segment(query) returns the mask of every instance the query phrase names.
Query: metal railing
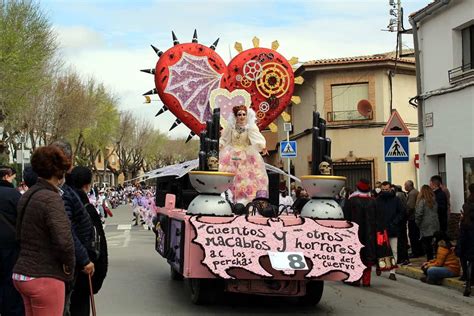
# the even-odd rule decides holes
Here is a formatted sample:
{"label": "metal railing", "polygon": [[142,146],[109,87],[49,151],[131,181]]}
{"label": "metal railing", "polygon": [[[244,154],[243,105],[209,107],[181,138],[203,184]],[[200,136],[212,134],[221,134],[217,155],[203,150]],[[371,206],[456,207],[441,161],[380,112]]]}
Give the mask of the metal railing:
{"label": "metal railing", "polygon": [[337,111],[327,112],[327,121],[330,122],[342,121],[363,120],[372,120],[373,118],[373,112],[368,113],[367,117],[362,115],[356,110],[352,110],[354,111]]}
{"label": "metal railing", "polygon": [[451,83],[460,80],[472,77],[474,77],[474,66],[470,63],[468,63],[456,68],[449,70],[448,73],[449,82]]}

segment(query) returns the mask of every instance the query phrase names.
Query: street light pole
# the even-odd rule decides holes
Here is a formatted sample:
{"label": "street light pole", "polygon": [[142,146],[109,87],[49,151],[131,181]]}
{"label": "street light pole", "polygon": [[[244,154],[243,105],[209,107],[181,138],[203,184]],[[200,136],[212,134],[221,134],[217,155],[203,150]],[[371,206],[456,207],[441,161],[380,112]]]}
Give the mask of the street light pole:
{"label": "street light pole", "polygon": [[23,177],[24,167],[24,150],[23,137],[21,140],[21,166],[22,164],[21,173],[21,179],[22,183],[24,181]]}
{"label": "street light pole", "polygon": [[[291,171],[291,162],[290,158],[287,158],[288,168],[287,167],[288,172],[287,185],[288,195],[291,196],[291,187],[290,189],[291,183],[291,177],[290,179]],[[290,139],[290,135],[289,137],[290,131],[287,131],[287,140],[289,144]]]}

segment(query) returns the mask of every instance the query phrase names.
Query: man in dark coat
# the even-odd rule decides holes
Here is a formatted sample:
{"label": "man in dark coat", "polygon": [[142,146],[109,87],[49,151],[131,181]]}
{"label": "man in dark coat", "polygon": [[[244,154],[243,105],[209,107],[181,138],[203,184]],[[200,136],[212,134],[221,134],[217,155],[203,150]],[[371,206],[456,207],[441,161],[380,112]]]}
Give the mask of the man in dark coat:
{"label": "man in dark coat", "polygon": [[438,216],[440,227],[440,231],[447,232],[448,220],[448,201],[446,193],[442,190],[441,185],[442,184],[441,177],[437,175],[431,177],[430,182],[430,186],[434,192],[436,201],[438,208]]}
{"label": "man in dark coat", "polygon": [[[67,214],[71,222],[74,243],[76,262],[76,268],[74,281],[69,287],[66,292],[66,298],[64,314],[73,316],[80,314],[75,312],[76,307],[82,311],[82,305],[88,303],[84,301],[80,303],[75,300],[78,304],[71,305],[71,296],[73,292],[75,281],[79,273],[94,274],[94,264],[89,257],[88,250],[91,248],[93,236],[93,228],[90,217],[79,197],[70,185],[72,180],[70,174],[73,166],[65,176],[66,182],[61,186],[62,196]],[[72,162],[72,149],[70,144],[62,141],[55,141],[52,145],[59,147]]]}
{"label": "man in dark coat", "polygon": [[10,167],[6,166],[0,166],[0,315],[24,315],[24,306],[21,296],[14,287],[12,279],[12,271],[17,259],[19,252],[19,246],[15,238],[17,215],[17,205],[21,195],[14,187],[12,182],[15,175]]}
{"label": "man in dark coat", "polygon": [[407,204],[407,197],[405,193],[399,185],[392,185],[392,188],[395,192],[396,197],[400,200],[402,206],[402,210],[403,216],[399,225],[400,230],[398,235],[397,246],[397,263],[404,265],[409,264],[408,247],[407,225],[408,221]]}
{"label": "man in dark coat", "polygon": [[[344,216],[346,220],[357,223],[359,226],[358,236],[360,241],[365,247],[361,250],[361,256],[362,262],[368,267],[363,271],[362,282],[363,286],[370,286],[371,267],[376,263],[376,221],[375,212],[376,210],[375,199],[370,196],[370,186],[369,181],[365,179],[361,179],[356,185],[357,191],[352,194],[346,202],[344,206]],[[360,281],[354,284],[358,286]]]}
{"label": "man in dark coat", "polygon": [[413,258],[417,258],[423,256],[423,251],[420,240],[420,231],[418,227],[415,222],[415,218],[416,202],[419,191],[415,188],[412,180],[407,180],[404,185],[404,188],[407,193],[407,204],[408,226],[408,232],[410,241],[412,256]]}
{"label": "man in dark coat", "polygon": [[[395,192],[391,189],[391,182],[385,181],[382,183],[380,195],[376,199],[376,217],[382,216],[385,227],[387,231],[391,249],[393,253],[393,257],[397,260],[398,237],[401,231],[401,225],[405,216],[403,206],[399,198],[397,198]],[[395,270],[391,270],[389,278],[396,281]]]}
{"label": "man in dark coat", "polygon": [[[95,208],[89,201],[87,194],[91,189],[92,173],[88,168],[77,166],[71,172],[71,186],[83,204],[88,214],[95,229],[94,238],[94,245],[93,249],[89,249],[89,256],[94,263],[95,271],[92,280],[93,292],[94,294],[99,291],[106,276],[108,267],[108,254],[106,238],[103,228],[100,216]],[[72,314],[83,315],[89,315],[90,306],[89,301],[89,289],[88,276],[82,273],[78,275],[71,300],[71,310]]]}
{"label": "man in dark coat", "polygon": [[[472,262],[471,265],[470,278],[471,276],[471,284],[474,279],[474,183],[471,183],[468,187],[470,194],[466,200],[465,204],[463,205],[463,209],[462,218],[460,224],[460,233],[458,241],[456,245],[456,255],[460,258],[462,269],[462,275],[460,280],[467,281],[469,273],[468,272],[469,267],[468,265],[468,261]],[[470,295],[470,289],[466,288],[465,291],[468,290]]]}

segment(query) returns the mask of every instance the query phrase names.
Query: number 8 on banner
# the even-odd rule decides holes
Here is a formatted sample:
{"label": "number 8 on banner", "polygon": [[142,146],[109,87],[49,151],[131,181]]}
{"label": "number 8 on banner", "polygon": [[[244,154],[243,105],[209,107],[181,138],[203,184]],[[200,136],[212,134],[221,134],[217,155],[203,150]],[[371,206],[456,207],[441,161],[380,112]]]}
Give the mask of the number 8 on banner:
{"label": "number 8 on banner", "polygon": [[304,256],[302,252],[268,252],[272,267],[276,270],[309,270],[305,260]]}

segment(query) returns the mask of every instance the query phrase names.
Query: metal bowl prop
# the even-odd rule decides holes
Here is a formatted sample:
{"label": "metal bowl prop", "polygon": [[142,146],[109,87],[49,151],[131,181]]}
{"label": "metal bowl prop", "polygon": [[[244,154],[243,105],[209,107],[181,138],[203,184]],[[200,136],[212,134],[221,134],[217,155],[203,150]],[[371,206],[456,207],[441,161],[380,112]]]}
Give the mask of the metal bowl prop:
{"label": "metal bowl prop", "polygon": [[301,178],[303,186],[311,198],[311,200],[306,203],[301,212],[301,216],[317,219],[343,219],[344,217],[343,212],[341,208],[334,198],[341,190],[345,184],[346,178],[338,176],[321,176],[310,175],[306,176],[302,176]]}
{"label": "metal bowl prop", "polygon": [[326,176],[309,175],[301,177],[302,185],[308,194],[312,198],[328,198],[332,199],[339,193],[344,186],[346,181],[346,177],[338,176]]}
{"label": "metal bowl prop", "polygon": [[224,192],[229,189],[233,182],[234,175],[236,174],[224,172],[202,171],[190,171],[189,175],[192,186],[200,193],[209,194],[220,194]]}
{"label": "metal bowl prop", "polygon": [[335,200],[331,199],[317,198],[313,198],[306,203],[303,208],[301,212],[301,217],[307,217],[315,219],[328,219],[335,220],[344,218],[343,210],[340,206]]}
{"label": "metal bowl prop", "polygon": [[192,200],[186,214],[193,215],[226,216],[233,216],[231,205],[220,195],[229,188],[233,182],[234,174],[232,173],[206,171],[191,171],[189,174],[190,180],[192,185],[200,194]]}

